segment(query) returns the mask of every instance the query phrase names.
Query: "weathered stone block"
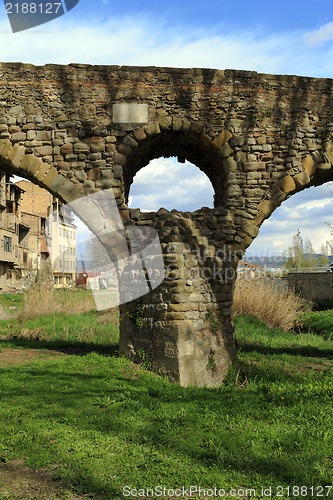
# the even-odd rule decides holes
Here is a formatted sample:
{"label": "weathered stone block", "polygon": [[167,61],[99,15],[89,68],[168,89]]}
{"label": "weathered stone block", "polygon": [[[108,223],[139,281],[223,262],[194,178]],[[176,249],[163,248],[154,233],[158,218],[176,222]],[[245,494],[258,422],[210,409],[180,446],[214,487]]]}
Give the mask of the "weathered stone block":
{"label": "weathered stone block", "polygon": [[173,116],[172,119],[172,130],[176,132],[177,132],[181,129],[182,125],[182,120],[181,118],[177,116]]}
{"label": "weathered stone block", "polygon": [[52,146],[41,146],[35,148],[35,155],[42,157],[40,156],[52,155],[53,151],[53,150]]}
{"label": "weathered stone block", "polygon": [[292,176],[288,175],[279,180],[279,185],[282,191],[287,194],[295,190],[296,188],[296,184]]}
{"label": "weathered stone block", "polygon": [[122,166],[125,166],[127,162],[127,156],[117,152],[116,150],[113,155],[113,159],[114,163],[118,164]]}
{"label": "weathered stone block", "polygon": [[27,133],[26,137],[28,141],[32,141],[36,140],[36,131],[34,130],[28,130]]}
{"label": "weathered stone block", "polygon": [[11,141],[16,142],[25,141],[27,137],[27,134],[24,132],[16,132],[11,134]]}
{"label": "weathered stone block", "polygon": [[78,143],[74,143],[73,148],[75,154],[79,154],[79,153],[83,154],[87,154],[90,152],[90,148],[89,144],[81,142],[76,142]]}
{"label": "weathered stone block", "polygon": [[247,221],[244,221],[242,228],[245,233],[253,239],[257,236],[259,232],[259,228],[253,223],[246,220]]}
{"label": "weathered stone block", "polygon": [[275,210],[276,206],[269,200],[262,200],[258,206],[258,210],[263,214],[264,214],[266,218],[271,215],[271,213]]}
{"label": "weathered stone block", "polygon": [[52,140],[52,132],[50,131],[40,130],[36,132],[36,138],[38,141],[49,142]]}
{"label": "weathered stone block", "polygon": [[238,170],[238,166],[235,160],[230,156],[229,157],[223,160],[223,166],[225,170],[226,173],[235,172],[239,171]]}
{"label": "weathered stone block", "polygon": [[[91,153],[105,152],[105,147],[104,143],[91,143],[90,148]],[[75,146],[74,149],[75,151]]]}
{"label": "weathered stone block", "polygon": [[260,162],[260,161],[258,162],[244,162],[243,167],[245,172],[252,172],[265,171],[266,167],[264,162]]}
{"label": "weathered stone block", "polygon": [[172,117],[170,116],[165,116],[167,117],[159,118],[159,123],[161,131],[162,130],[167,130],[171,128],[172,124]]}
{"label": "weathered stone block", "polygon": [[[70,182],[62,175],[58,173],[57,174],[57,175],[52,181],[49,185],[49,189],[52,191],[50,192],[59,193],[61,186],[65,184],[65,181]],[[45,178],[44,181],[45,183]]]}
{"label": "weathered stone block", "polygon": [[310,181],[310,177],[306,171],[304,169],[304,171],[294,176],[295,184],[296,182],[297,187],[301,187],[309,183]]}
{"label": "weathered stone block", "polygon": [[26,150],[24,146],[20,146],[17,144],[15,144],[12,149],[8,155],[8,158],[15,167],[19,167],[22,160],[25,154]]}
{"label": "weathered stone block", "polygon": [[216,137],[212,143],[213,146],[217,149],[219,149],[225,145],[233,136],[233,134],[227,130],[225,129]]}
{"label": "weathered stone block", "polygon": [[147,136],[144,130],[140,128],[140,129],[135,130],[134,134],[134,139],[139,142],[141,142],[147,138]]}
{"label": "weathered stone block", "polygon": [[316,166],[312,156],[311,157],[310,155],[302,159],[302,166],[309,176],[311,176],[315,173],[316,169]]}
{"label": "weathered stone block", "polygon": [[222,158],[226,158],[232,155],[233,153],[233,151],[229,145],[230,144],[226,144],[220,148],[220,155]]}
{"label": "weathered stone block", "polygon": [[87,176],[88,180],[94,180],[94,181],[99,179],[101,174],[100,169],[96,168],[92,168],[87,172]]}
{"label": "weathered stone block", "polygon": [[43,162],[42,161],[40,158],[34,157],[33,160],[30,165],[29,170],[28,170],[30,174],[35,175],[39,170]]}
{"label": "weathered stone block", "polygon": [[39,169],[37,173],[36,174],[36,178],[41,181],[45,176],[50,169],[52,168],[51,165],[50,165],[46,163],[42,163],[42,164]]}
{"label": "weathered stone block", "polygon": [[156,123],[150,123],[145,129],[148,139],[150,139],[161,133],[160,127],[158,122],[154,122]]}

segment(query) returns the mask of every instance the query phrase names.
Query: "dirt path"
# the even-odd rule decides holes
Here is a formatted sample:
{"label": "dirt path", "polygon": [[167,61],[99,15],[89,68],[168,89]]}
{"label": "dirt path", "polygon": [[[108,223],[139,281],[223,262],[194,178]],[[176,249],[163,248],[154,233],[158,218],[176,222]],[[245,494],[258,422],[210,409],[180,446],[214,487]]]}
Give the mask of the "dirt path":
{"label": "dirt path", "polygon": [[65,352],[55,351],[44,349],[18,348],[0,348],[0,366],[4,367],[7,365],[19,365],[30,362],[36,360],[44,361],[49,358],[53,358],[56,356],[62,356],[67,354]]}
{"label": "dirt path", "polygon": [[19,461],[13,461],[8,464],[0,463],[0,500],[79,500],[90,497],[77,496],[67,489],[51,480],[50,474],[45,471],[35,471],[24,466],[23,462]]}

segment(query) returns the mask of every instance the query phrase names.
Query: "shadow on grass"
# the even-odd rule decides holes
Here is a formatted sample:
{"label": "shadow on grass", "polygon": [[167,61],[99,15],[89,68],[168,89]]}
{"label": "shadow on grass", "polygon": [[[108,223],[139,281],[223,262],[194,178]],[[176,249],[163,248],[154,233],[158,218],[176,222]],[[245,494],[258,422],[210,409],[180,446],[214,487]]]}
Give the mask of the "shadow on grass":
{"label": "shadow on grass", "polygon": [[277,347],[265,346],[258,344],[248,342],[241,341],[238,346],[239,352],[257,352],[261,354],[267,355],[281,355],[285,354],[295,356],[313,357],[320,358],[333,358],[333,349],[322,349],[310,346],[290,347]]}
{"label": "shadow on grass", "polygon": [[118,344],[101,344],[90,342],[69,341],[59,340],[35,340],[15,338],[13,338],[6,340],[0,340],[0,347],[9,348],[13,348],[40,349],[61,352],[70,355],[81,355],[83,356],[93,352],[106,356],[118,357],[119,353],[119,348]]}
{"label": "shadow on grass", "polygon": [[[261,385],[243,390],[230,384],[217,389],[183,388],[133,366],[120,358],[110,361],[91,355],[89,359],[71,358],[70,363],[62,363],[60,367],[41,366],[10,368],[2,371],[7,381],[2,388],[2,398],[9,406],[12,417],[8,427],[15,426],[14,438],[6,436],[10,450],[13,438],[20,454],[27,457],[37,453],[39,467],[55,462],[62,464],[56,476],[70,488],[93,494],[94,498],[121,499],[121,485],[159,484],[164,481],[173,484],[196,484],[197,474],[205,476],[205,484],[213,484],[229,480],[236,484],[254,477],[263,484],[299,484],[310,483],[312,460],[316,460],[316,446],[323,448],[322,442],[315,439],[302,456],[296,455],[300,429],[291,428],[290,423],[297,419],[298,409],[309,397],[301,392],[282,400],[280,393],[271,392],[269,385],[275,378],[273,367],[260,373]],[[322,471],[320,479],[323,483],[330,480]],[[309,435],[307,424],[305,420],[303,434]],[[33,439],[27,439],[26,434],[33,430]],[[96,352],[97,345],[84,346]],[[29,422],[39,422],[37,427]]]}

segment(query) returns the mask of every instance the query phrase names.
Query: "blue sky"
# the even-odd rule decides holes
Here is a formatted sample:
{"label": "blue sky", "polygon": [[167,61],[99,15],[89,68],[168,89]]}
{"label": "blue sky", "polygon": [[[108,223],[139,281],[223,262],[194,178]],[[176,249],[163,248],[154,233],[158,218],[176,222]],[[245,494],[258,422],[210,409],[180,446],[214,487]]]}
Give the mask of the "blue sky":
{"label": "blue sky", "polygon": [[[160,2],[148,0],[80,0],[79,4],[64,16],[39,27],[13,34],[2,1],[0,7],[0,61],[19,61],[42,65],[48,63],[66,64],[73,62],[96,64],[147,65],[184,67],[237,68],[269,73],[302,75],[333,78],[333,0],[281,0],[275,3],[264,0],[213,1],[183,0]],[[259,255],[279,253],[291,244],[293,235],[299,227],[304,238],[310,238],[317,252],[330,236],[326,222],[333,223],[333,186],[328,185],[317,188],[311,188],[285,202],[262,227],[260,234],[247,253]],[[189,210],[212,205],[212,195],[208,181],[201,177],[198,169],[187,164],[179,165],[169,159],[161,159],[139,172],[131,191],[131,205],[151,210],[161,207]],[[176,179],[182,174],[182,188]]]}

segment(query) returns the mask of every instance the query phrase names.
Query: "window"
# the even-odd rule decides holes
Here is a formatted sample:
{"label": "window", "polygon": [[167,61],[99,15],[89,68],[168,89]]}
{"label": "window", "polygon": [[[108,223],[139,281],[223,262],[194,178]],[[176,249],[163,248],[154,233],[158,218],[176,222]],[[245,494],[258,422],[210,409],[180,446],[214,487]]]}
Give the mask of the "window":
{"label": "window", "polygon": [[59,235],[62,236],[62,227],[59,227]]}
{"label": "window", "polygon": [[7,252],[12,252],[12,238],[7,236],[4,236],[4,251]]}
{"label": "window", "polygon": [[62,245],[59,245],[59,252],[61,255],[62,251]]}
{"label": "window", "polygon": [[6,212],[9,213],[14,213],[14,203],[11,201],[7,201],[6,204]]}

